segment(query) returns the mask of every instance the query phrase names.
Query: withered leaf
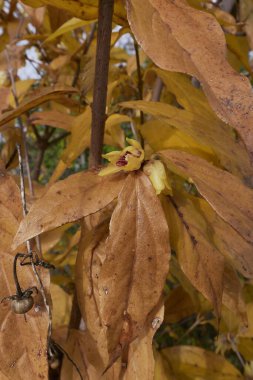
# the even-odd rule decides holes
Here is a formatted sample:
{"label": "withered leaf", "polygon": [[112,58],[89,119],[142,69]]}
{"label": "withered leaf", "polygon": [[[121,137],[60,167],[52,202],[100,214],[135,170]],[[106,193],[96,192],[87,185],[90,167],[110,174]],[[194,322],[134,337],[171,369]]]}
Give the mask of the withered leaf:
{"label": "withered leaf", "polygon": [[[127,345],[141,334],[147,319],[152,314],[160,299],[168,270],[170,253],[168,237],[168,229],[161,205],[147,176],[142,171],[129,174],[119,195],[118,202],[111,219],[110,228],[110,233],[104,248],[107,255],[99,275],[99,285],[101,316],[103,322],[107,327],[108,350],[112,356],[124,349]],[[120,300],[116,304],[115,300]]]}
{"label": "withered leaf", "polygon": [[203,159],[181,151],[172,150],[160,151],[161,156],[167,161],[168,160],[174,164],[181,172],[185,174],[193,181],[201,195],[206,199],[211,206],[217,213],[221,217],[243,236],[244,239],[252,243],[253,241],[253,191],[249,188],[239,179],[228,172],[214,166]]}
{"label": "withered leaf", "polygon": [[[0,378],[11,380],[34,379],[42,378],[46,380],[48,376],[47,353],[47,341],[48,315],[44,306],[41,296],[35,296],[35,308],[28,312],[25,320],[23,315],[14,314],[11,310],[8,300],[0,305]],[[1,291],[0,298],[15,294],[16,291],[13,276],[13,262],[16,252],[11,252],[11,247],[12,241],[18,227],[19,222],[22,216],[22,210],[19,190],[13,178],[1,170],[0,175],[0,254],[0,287]],[[23,290],[33,286],[39,287],[31,269],[27,267],[18,267],[18,277]],[[49,274],[44,270],[39,272],[46,292],[49,285]]]}
{"label": "withered leaf", "polygon": [[128,361],[126,371],[124,375],[123,380],[141,379],[150,380],[154,380],[154,370],[155,364],[154,360],[153,353],[152,341],[155,333],[160,326],[163,320],[164,310],[163,305],[156,314],[153,324],[151,324],[143,334],[130,344],[128,355]]}
{"label": "withered leaf", "polygon": [[0,116],[0,125],[1,126],[21,115],[32,108],[36,107],[39,105],[48,101],[58,99],[64,95],[78,92],[76,89],[68,86],[62,86],[58,85],[56,86],[43,88],[37,91],[34,91],[33,95],[18,106],[18,107],[11,111],[6,112]]}
{"label": "withered leaf", "polygon": [[182,270],[194,286],[210,301],[213,306],[217,316],[219,316],[221,311],[223,289],[224,259],[220,253],[206,238],[199,225],[198,220],[180,201],[174,198],[163,202],[164,207],[169,223],[174,240],[173,247],[176,251],[179,263]]}
{"label": "withered leaf", "polygon": [[252,245],[248,242],[235,230],[227,223],[222,219],[219,216],[204,199],[192,197],[191,200],[194,204],[194,205],[205,219],[208,223],[207,232],[216,247],[233,267],[241,273],[244,277],[249,278],[253,278],[253,249]]}
{"label": "withered leaf", "polygon": [[[215,270],[215,275],[220,276],[220,287],[218,291],[222,290],[222,303],[234,313],[240,316],[243,323],[247,325],[247,321],[245,307],[242,295],[242,289],[239,278],[233,267],[234,262],[229,257],[230,251],[234,251],[233,256],[244,254],[243,249],[249,244],[227,224],[221,219],[217,215],[210,207],[205,200],[190,196],[186,196],[179,192],[171,202],[176,208],[179,217],[187,229],[188,226],[188,234],[199,240],[200,244],[195,246],[196,251],[200,256],[200,261],[205,260],[205,256],[209,256]],[[183,270],[186,257],[189,254],[186,248],[183,255],[181,250],[183,243],[180,243],[183,236],[177,222],[176,215],[172,212],[170,215],[170,222],[174,224],[171,228],[174,233],[175,242],[172,244],[178,253],[179,262]],[[224,226],[224,231],[216,228],[216,223],[211,223],[206,216],[207,212],[203,210],[211,211],[216,216],[217,224]],[[216,281],[218,277],[213,276],[213,272],[208,272],[210,268],[204,265],[204,270],[207,270],[206,281],[207,285],[210,277],[212,281]],[[253,260],[249,257],[249,251],[241,261],[250,263]],[[167,204],[163,205],[167,211],[166,216],[170,211]],[[238,247],[241,242],[243,244],[240,251]],[[231,236],[231,248],[228,244]],[[220,263],[219,256],[223,257]],[[197,207],[199,203],[203,207]],[[214,285],[214,291],[217,290]],[[193,305],[192,311],[195,309]],[[194,286],[194,281],[191,282]],[[189,279],[193,278],[188,276]],[[211,299],[207,297],[211,302]]]}
{"label": "withered leaf", "polygon": [[71,131],[71,127],[73,123],[74,116],[68,115],[70,114],[59,112],[61,111],[54,110],[52,111],[35,112],[29,117],[29,121],[34,125],[38,124],[47,125],[57,128],[60,128],[69,131]]}
{"label": "withered leaf", "polygon": [[28,214],[23,220],[20,225],[14,241],[14,246],[17,247],[23,242],[41,233],[55,228],[69,222],[75,221],[94,213],[104,208],[116,198],[123,185],[125,179],[125,175],[120,173],[112,176],[100,177],[94,171],[88,171],[70,175],[67,179],[59,181],[52,185],[44,195],[33,204]]}
{"label": "withered leaf", "polygon": [[158,66],[166,70],[187,73],[197,78],[201,83],[204,90],[213,109],[221,119],[236,128],[242,137],[249,151],[253,154],[253,131],[252,127],[253,111],[252,105],[253,97],[250,84],[247,78],[237,73],[229,64],[226,59],[226,41],[222,30],[214,16],[193,8],[184,0],[147,0],[143,9],[143,0],[127,0],[128,17],[132,31],[145,52]]}
{"label": "withered leaf", "polygon": [[107,347],[106,328],[102,323],[100,316],[99,298],[98,289],[98,277],[102,265],[102,261],[105,257],[106,253],[103,248],[104,243],[109,231],[109,221],[102,223],[96,227],[91,229],[88,228],[84,220],[82,224],[81,236],[76,263],[76,288],[79,307],[87,330],[86,333],[86,340],[89,344],[83,348],[90,363],[96,368],[97,372],[101,374],[105,369],[109,359]]}

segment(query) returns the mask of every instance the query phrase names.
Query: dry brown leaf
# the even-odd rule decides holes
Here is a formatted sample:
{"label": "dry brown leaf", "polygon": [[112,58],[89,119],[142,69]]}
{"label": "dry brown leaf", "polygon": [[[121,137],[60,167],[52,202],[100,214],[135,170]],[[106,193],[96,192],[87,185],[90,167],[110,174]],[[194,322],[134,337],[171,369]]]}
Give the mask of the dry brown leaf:
{"label": "dry brown leaf", "polygon": [[66,113],[63,113],[59,111],[55,110],[51,111],[47,111],[37,112],[32,113],[30,117],[29,116],[29,121],[34,125],[40,124],[44,125],[48,125],[52,127],[59,128],[69,131],[71,131],[71,127],[73,123],[74,117]]}
{"label": "dry brown leaf", "polygon": [[[0,378],[11,380],[36,379],[48,379],[47,352],[47,341],[48,315],[44,306],[41,296],[39,295],[35,297],[35,308],[28,312],[25,320],[23,315],[14,314],[11,310],[9,302],[0,303],[0,324],[1,328],[0,339]],[[19,190],[13,179],[1,170],[0,177],[0,248],[1,252],[0,261],[0,284],[1,294],[0,298],[15,294],[15,287],[13,277],[13,260],[16,252],[11,252],[11,245],[20,221],[22,214],[20,195]],[[38,285],[31,269],[27,267],[18,267],[18,277],[23,290],[29,287]],[[45,290],[49,285],[49,275],[45,271],[39,271]]]}
{"label": "dry brown leaf", "polygon": [[55,228],[67,223],[81,219],[81,218],[97,212],[105,207],[116,198],[123,185],[125,179],[125,175],[120,173],[116,175],[101,178],[94,172],[88,171],[75,174],[70,176],[67,179],[54,183],[43,196],[33,204],[28,214],[23,220],[20,225],[13,244],[17,247],[23,242],[41,233]]}
{"label": "dry brown leaf", "polygon": [[143,0],[127,0],[128,17],[132,31],[145,52],[158,66],[166,70],[186,73],[195,77],[200,81],[212,107],[221,119],[236,128],[242,137],[250,153],[253,154],[253,131],[252,127],[253,115],[253,97],[250,84],[247,78],[235,72],[226,60],[226,43],[222,29],[214,17],[207,13],[194,9],[184,0],[147,0],[143,8]]}
{"label": "dry brown leaf", "polygon": [[[195,237],[201,236],[201,240],[209,247],[209,253],[214,252],[213,257],[213,266],[218,273],[220,271],[223,277],[220,285],[223,292],[222,297],[222,303],[234,313],[238,315],[243,323],[247,325],[247,320],[244,301],[242,295],[242,290],[239,278],[232,266],[226,259],[224,263],[224,268],[218,268],[219,260],[215,263],[216,258],[219,253],[225,257],[229,256],[230,252],[234,250],[233,254],[234,256],[242,254],[242,262],[253,261],[247,251],[245,260],[243,250],[247,244],[241,236],[222,220],[215,213],[206,202],[205,200],[181,194],[180,191],[172,202],[178,210],[178,215],[182,220],[186,228],[189,226],[188,233]],[[177,224],[174,219],[172,230],[175,229],[174,237],[178,240],[174,244],[179,251],[181,238],[180,229],[176,230]],[[206,216],[208,211],[216,215],[217,223],[212,223]],[[204,246],[199,245],[199,252],[202,259],[204,256]],[[189,252],[186,249],[181,261],[179,255],[179,262],[184,264],[185,259],[184,256]],[[172,223],[173,215],[173,211],[170,217]],[[241,250],[238,249],[241,242],[242,244]],[[216,224],[221,226],[216,229]],[[228,244],[231,237],[231,245]],[[223,245],[223,239],[227,244]],[[252,246],[251,248],[251,256],[252,254]],[[194,307],[191,308],[194,312]],[[224,230],[220,227],[223,226]],[[246,268],[243,270],[246,272]],[[208,274],[206,278],[208,280]]]}
{"label": "dry brown leaf", "polygon": [[161,156],[167,161],[168,160],[172,162],[180,171],[189,177],[191,181],[193,181],[201,195],[205,198],[218,215],[233,227],[237,231],[242,235],[244,239],[252,243],[253,241],[253,191],[241,182],[241,180],[231,174],[216,167],[201,158],[189,154],[181,151],[172,150],[160,151]]}
{"label": "dry brown leaf", "polygon": [[102,265],[102,261],[105,257],[105,251],[102,249],[109,230],[108,223],[102,223],[95,228],[89,230],[86,225],[85,221],[82,222],[82,230],[78,253],[76,263],[76,287],[79,307],[87,330],[86,333],[86,338],[89,343],[87,346],[86,355],[89,361],[96,369],[100,374],[105,370],[109,357],[107,347],[106,328],[102,323],[99,312],[100,311],[99,302],[98,287],[97,285],[99,272]]}
{"label": "dry brown leaf", "polygon": [[[74,362],[82,375],[83,379],[98,380],[102,376],[98,376],[95,369],[90,363],[84,351],[87,350],[88,343],[86,337],[86,333],[79,330],[71,330],[65,342],[60,342],[60,344],[68,354],[69,356]],[[63,362],[61,370],[61,380],[80,380],[80,376],[77,370],[65,355]]]}
{"label": "dry brown leaf", "polygon": [[[142,171],[129,174],[119,195],[118,202],[111,219],[110,228],[110,233],[104,248],[107,255],[99,275],[100,310],[102,321],[107,327],[108,348],[111,358],[115,357],[136,338],[142,334],[148,316],[153,316],[154,309],[158,303],[161,296],[166,276],[168,271],[169,255],[168,229],[161,205],[147,176]],[[119,304],[115,304],[115,300],[120,300]]]}
{"label": "dry brown leaf", "polygon": [[48,101],[58,99],[64,95],[69,94],[73,94],[78,92],[77,90],[71,87],[67,86],[63,86],[57,85],[58,86],[42,88],[38,90],[33,92],[33,94],[16,108],[14,110],[6,112],[0,117],[0,126],[2,126],[29,110],[38,106],[39,105]]}
{"label": "dry brown leaf", "polygon": [[157,325],[149,326],[143,335],[132,342],[129,347],[127,368],[124,374],[123,380],[134,380],[132,379],[140,380],[138,379],[153,380],[154,378],[154,370],[155,364],[154,360],[153,353],[152,341],[155,333],[160,326],[163,320],[164,311],[164,307],[162,306],[155,316],[155,321],[157,321]]}
{"label": "dry brown leaf", "polygon": [[216,247],[231,264],[237,270],[246,278],[253,278],[253,246],[249,243],[228,224],[224,222],[204,199],[197,198],[193,199],[194,205],[199,211],[202,217],[204,217],[208,223],[208,233],[213,242]]}
{"label": "dry brown leaf", "polygon": [[221,311],[223,289],[224,259],[214,246],[207,240],[205,235],[199,225],[198,219],[199,215],[195,215],[186,208],[180,201],[174,198],[163,203],[167,218],[171,227],[171,233],[175,241],[172,245],[176,252],[180,266],[182,270],[194,286],[210,301],[213,306],[217,316],[219,316]]}

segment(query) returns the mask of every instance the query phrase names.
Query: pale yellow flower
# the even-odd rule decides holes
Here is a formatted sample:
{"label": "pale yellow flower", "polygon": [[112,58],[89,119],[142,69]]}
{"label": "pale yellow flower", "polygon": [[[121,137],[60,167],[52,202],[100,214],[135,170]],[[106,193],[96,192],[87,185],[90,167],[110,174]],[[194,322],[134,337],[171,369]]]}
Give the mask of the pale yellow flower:
{"label": "pale yellow flower", "polygon": [[157,196],[158,195],[162,192],[172,195],[172,189],[164,166],[162,162],[158,160],[151,160],[145,165],[143,170],[146,175],[148,175],[156,191]]}
{"label": "pale yellow flower", "polygon": [[134,171],[140,169],[142,163],[144,159],[144,151],[141,146],[139,142],[133,139],[126,138],[126,140],[130,145],[120,151],[113,151],[109,153],[103,155],[103,157],[110,161],[109,165],[100,171],[99,175],[102,176],[115,173],[121,171]]}

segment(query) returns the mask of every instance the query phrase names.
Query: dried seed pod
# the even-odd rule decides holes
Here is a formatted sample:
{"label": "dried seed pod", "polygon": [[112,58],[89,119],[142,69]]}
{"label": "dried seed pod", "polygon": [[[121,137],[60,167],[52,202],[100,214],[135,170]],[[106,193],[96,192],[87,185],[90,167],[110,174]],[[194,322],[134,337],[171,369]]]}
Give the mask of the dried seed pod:
{"label": "dried seed pod", "polygon": [[11,307],[14,313],[19,314],[24,314],[31,310],[34,304],[34,300],[32,296],[31,295],[26,297],[20,298],[16,298],[11,301]]}

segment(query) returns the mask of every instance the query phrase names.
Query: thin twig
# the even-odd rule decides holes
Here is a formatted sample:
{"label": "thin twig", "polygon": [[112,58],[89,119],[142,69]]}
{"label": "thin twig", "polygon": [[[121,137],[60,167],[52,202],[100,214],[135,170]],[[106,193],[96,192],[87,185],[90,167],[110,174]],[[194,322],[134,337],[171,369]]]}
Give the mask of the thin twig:
{"label": "thin twig", "polygon": [[[143,82],[141,68],[140,60],[139,51],[138,45],[136,41],[134,41],[134,45],[136,61],[137,71],[138,80],[137,84],[138,88],[138,94],[139,100],[142,100],[143,98]],[[144,122],[144,115],[143,111],[140,111],[140,124],[142,125]],[[142,135],[140,134],[139,140],[140,140],[142,146],[144,145],[144,141]]]}
{"label": "thin twig", "polygon": [[232,350],[234,351],[239,361],[243,368],[245,367],[245,362],[243,358],[238,350],[237,346],[234,339],[232,335],[228,333],[227,338],[228,341],[231,345]]}
{"label": "thin twig", "polygon": [[[83,50],[82,55],[86,55],[89,49],[94,37],[96,28],[96,23],[93,23],[90,33],[87,37],[84,43],[80,48],[84,49]],[[75,87],[77,84],[81,70],[81,57],[77,62],[77,66],[72,83],[72,87]]]}
{"label": "thin twig", "polygon": [[[32,180],[29,162],[28,150],[27,145],[26,134],[24,126],[21,117],[17,117],[17,121],[20,129],[24,152],[24,159],[26,167],[27,176],[30,195],[33,200],[35,196]],[[8,65],[8,71],[11,82],[11,86],[12,92],[16,107],[20,106],[19,105],[15,82],[13,74],[13,70],[11,64],[10,56],[9,55],[8,48],[6,48],[5,51],[6,58]],[[36,241],[37,248],[40,255],[41,255],[41,246],[39,237],[36,237],[35,241]]]}
{"label": "thin twig", "polygon": [[49,141],[48,146],[49,146],[53,145],[57,143],[63,139],[67,137],[72,133],[69,132],[64,132],[63,134],[57,137],[51,141]]}
{"label": "thin twig", "polygon": [[[41,279],[39,275],[34,262],[34,258],[32,253],[31,244],[30,240],[27,240],[26,242],[28,254],[31,255],[31,265],[36,279],[40,287],[40,290],[43,298],[44,304],[48,314],[48,323],[47,344],[47,348],[49,348],[52,332],[52,313],[51,308],[47,300],[45,290]],[[17,149],[19,162],[20,174],[20,189],[22,205],[23,213],[24,217],[28,212],[26,202],[26,198],[24,181],[23,162],[22,158],[20,145],[17,144]]]}
{"label": "thin twig", "polygon": [[112,25],[112,19],[114,4],[114,0],[99,0],[99,7],[98,22],[97,43],[95,73],[92,112],[91,145],[90,146],[90,158],[89,167],[100,167],[102,160],[102,153],[106,115],[106,100],[107,96],[108,74],[109,70],[110,48]]}
{"label": "thin twig", "polygon": [[164,84],[161,78],[159,77],[157,77],[153,88],[152,97],[152,101],[159,102],[160,100],[161,95],[164,85]]}

